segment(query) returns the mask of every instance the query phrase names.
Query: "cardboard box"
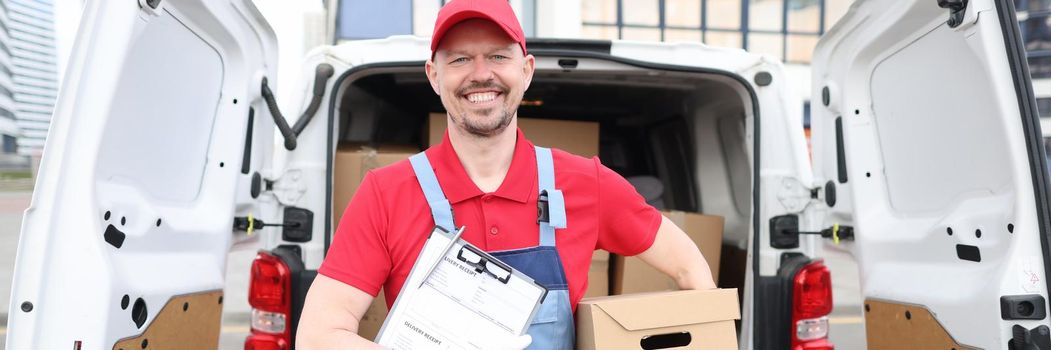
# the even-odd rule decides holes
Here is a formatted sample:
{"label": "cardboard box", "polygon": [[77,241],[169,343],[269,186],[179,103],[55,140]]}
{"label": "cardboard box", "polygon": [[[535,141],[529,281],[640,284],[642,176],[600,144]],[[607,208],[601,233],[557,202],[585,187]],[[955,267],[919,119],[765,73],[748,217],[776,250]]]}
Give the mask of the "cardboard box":
{"label": "cardboard box", "polygon": [[[655,269],[636,257],[615,256],[611,260],[612,269],[611,294],[615,295],[678,289],[674,280]],[[712,272],[714,281],[718,281],[718,277],[724,221],[723,217],[676,211],[661,211],[669,219],[685,231],[700,249]]]}
{"label": "cardboard box", "polygon": [[348,203],[358,188],[366,173],[370,170],[395,163],[419,152],[418,148],[411,146],[381,146],[377,148],[366,147],[359,145],[351,145],[338,148],[335,156],[334,167],[333,214],[334,224],[338,224]]}
{"label": "cardboard box", "polygon": [[[599,145],[599,124],[595,122],[571,121],[522,118],[518,117],[518,126],[530,141],[538,146],[557,148],[570,153],[589,158],[598,155]],[[431,113],[428,123],[428,140],[430,146],[442,142],[447,125],[447,117],[445,113]]]}
{"label": "cardboard box", "polygon": [[737,338],[734,320],[741,318],[736,289],[715,289],[648,293],[583,299],[579,304],[576,315],[577,340],[576,349],[581,350],[604,349],[624,349],[661,348],[723,350],[737,349]]}
{"label": "cardboard box", "polygon": [[610,253],[604,250],[596,250],[593,254],[588,276],[589,283],[584,295],[585,298],[603,296],[609,295]]}

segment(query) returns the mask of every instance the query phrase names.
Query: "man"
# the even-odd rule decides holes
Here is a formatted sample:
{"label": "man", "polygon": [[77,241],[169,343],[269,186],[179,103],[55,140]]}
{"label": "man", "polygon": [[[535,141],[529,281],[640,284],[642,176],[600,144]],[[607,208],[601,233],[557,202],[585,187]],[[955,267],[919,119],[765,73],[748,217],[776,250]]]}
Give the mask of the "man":
{"label": "man", "polygon": [[[391,306],[434,225],[451,229],[466,225],[463,238],[538,280],[550,290],[539,314],[555,315],[552,320],[535,321],[519,345],[543,349],[572,349],[574,345],[573,313],[587,286],[587,274],[594,249],[604,249],[621,255],[636,256],[675,279],[682,289],[715,288],[710,271],[702,255],[686,234],[644,201],[627,181],[594,159],[587,159],[556,150],[536,149],[517,128],[517,110],[533,76],[535,60],[526,50],[523,31],[507,0],[454,0],[440,10],[432,38],[432,56],[425,68],[428,79],[448,113],[448,128],[443,142],[408,160],[369,172],[346,209],[330,249],[307,296],[297,335],[298,349],[342,349],[378,347],[357,335],[358,323],[382,286]],[[537,208],[542,189],[550,202],[551,218],[538,223]]]}

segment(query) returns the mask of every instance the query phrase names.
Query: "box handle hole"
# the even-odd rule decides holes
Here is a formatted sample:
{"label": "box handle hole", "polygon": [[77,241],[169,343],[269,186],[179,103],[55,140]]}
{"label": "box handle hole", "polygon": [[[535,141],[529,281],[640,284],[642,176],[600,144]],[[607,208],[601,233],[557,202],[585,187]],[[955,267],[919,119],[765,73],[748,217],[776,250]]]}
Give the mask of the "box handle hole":
{"label": "box handle hole", "polygon": [[682,347],[689,345],[693,339],[688,332],[679,332],[677,333],[672,333],[647,336],[640,340],[640,347],[647,350],[656,349],[664,349]]}

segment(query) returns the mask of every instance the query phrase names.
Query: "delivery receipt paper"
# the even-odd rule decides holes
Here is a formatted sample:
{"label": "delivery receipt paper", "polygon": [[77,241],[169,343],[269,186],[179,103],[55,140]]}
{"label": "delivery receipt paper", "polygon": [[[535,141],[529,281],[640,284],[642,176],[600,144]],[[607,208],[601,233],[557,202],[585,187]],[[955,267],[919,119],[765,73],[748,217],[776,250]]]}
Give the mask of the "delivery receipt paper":
{"label": "delivery receipt paper", "polygon": [[[475,248],[466,246],[464,241],[460,240],[453,244],[443,256],[441,250],[449,246],[451,238],[444,231],[434,230],[412,270],[394,307],[377,339],[379,344],[396,349],[496,349],[504,340],[524,334],[533,315],[546,291],[524,275],[501,275],[503,269],[492,263],[478,265],[474,263],[484,259]],[[436,261],[437,265],[429,276],[423,276]]]}

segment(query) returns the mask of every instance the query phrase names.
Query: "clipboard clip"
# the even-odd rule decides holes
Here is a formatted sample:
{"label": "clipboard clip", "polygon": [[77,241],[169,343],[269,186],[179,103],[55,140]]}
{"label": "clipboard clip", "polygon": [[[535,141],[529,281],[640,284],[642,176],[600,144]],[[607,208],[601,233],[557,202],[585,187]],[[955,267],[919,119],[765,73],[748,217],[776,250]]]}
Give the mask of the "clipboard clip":
{"label": "clipboard clip", "polygon": [[473,247],[468,245],[461,248],[457,255],[457,259],[466,264],[474,268],[476,272],[481,273],[483,272],[504,284],[507,284],[511,277],[512,273],[511,267],[498,260],[490,258],[487,254],[477,250]]}
{"label": "clipboard clip", "polygon": [[[466,227],[462,226],[456,231],[455,231],[454,235],[446,246],[442,249],[438,259],[428,270],[425,276],[430,276],[434,271],[437,267],[441,260],[449,251],[460,239]],[[439,230],[443,232],[449,232],[439,225],[435,227],[435,230]],[[427,279],[424,279],[417,288],[421,288],[425,283]]]}

